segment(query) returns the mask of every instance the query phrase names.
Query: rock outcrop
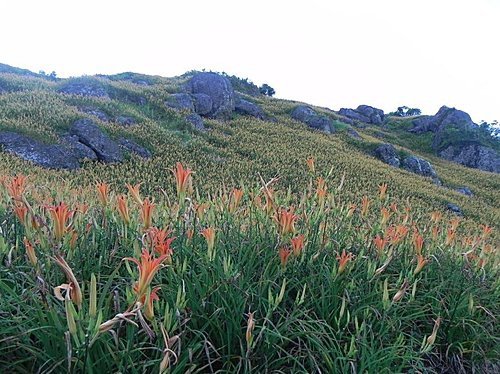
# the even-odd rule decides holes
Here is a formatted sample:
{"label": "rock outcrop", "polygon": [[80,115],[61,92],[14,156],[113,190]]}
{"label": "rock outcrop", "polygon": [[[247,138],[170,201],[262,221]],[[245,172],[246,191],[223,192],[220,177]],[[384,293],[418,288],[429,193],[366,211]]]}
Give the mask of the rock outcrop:
{"label": "rock outcrop", "polygon": [[218,119],[226,120],[230,119],[235,107],[235,96],[233,88],[229,80],[225,77],[219,74],[214,73],[202,72],[194,75],[189,81],[186,86],[186,91],[194,95],[201,94],[207,95],[212,100],[212,109],[205,115],[208,117]]}
{"label": "rock outcrop", "polygon": [[451,145],[439,152],[439,156],[447,160],[455,162],[465,166],[491,172],[500,173],[500,155],[494,149],[478,144],[454,144],[456,145]]}
{"label": "rock outcrop", "polygon": [[59,144],[45,144],[39,141],[24,135],[12,132],[0,132],[0,145],[3,150],[7,152],[15,155],[25,160],[30,161],[42,167],[57,169],[77,169],[80,165],[77,157],[72,149]]}
{"label": "rock outcrop", "polygon": [[349,119],[349,120],[345,122],[352,124],[352,120],[363,122],[365,123],[379,125],[384,123],[385,116],[383,110],[379,109],[366,105],[360,105],[355,109],[344,108],[340,109],[339,114]]}
{"label": "rock outcrop", "polygon": [[291,116],[294,119],[304,123],[310,127],[328,133],[334,133],[334,128],[332,122],[327,116],[320,115],[314,111],[311,107],[303,105],[298,106],[292,111]]}
{"label": "rock outcrop", "polygon": [[123,153],[118,144],[114,141],[89,119],[82,119],[74,122],[69,131],[70,135],[76,136],[79,142],[87,146],[95,152],[99,160],[106,163],[121,162],[123,161]]}
{"label": "rock outcrop", "polygon": [[168,99],[165,103],[166,106],[174,109],[179,110],[194,111],[194,106],[192,96],[186,93],[176,93],[171,95],[170,95]]}
{"label": "rock outcrop", "polygon": [[266,117],[265,116],[264,112],[261,107],[256,104],[241,98],[242,97],[237,97],[235,107],[235,112],[244,115],[248,115],[262,120]]}
{"label": "rock outcrop", "polygon": [[62,86],[59,90],[60,93],[67,94],[77,95],[90,97],[94,97],[109,98],[109,95],[105,86],[96,80],[86,79],[77,79],[79,80],[69,81]]}
{"label": "rock outcrop", "polygon": [[373,151],[376,157],[385,163],[396,168],[400,168],[401,162],[399,156],[394,146],[391,144],[386,143],[379,146]]}
{"label": "rock outcrop", "polygon": [[122,137],[118,140],[118,144],[124,149],[136,154],[141,157],[144,158],[151,158],[152,156],[151,152],[147,149],[143,147],[131,140]]}

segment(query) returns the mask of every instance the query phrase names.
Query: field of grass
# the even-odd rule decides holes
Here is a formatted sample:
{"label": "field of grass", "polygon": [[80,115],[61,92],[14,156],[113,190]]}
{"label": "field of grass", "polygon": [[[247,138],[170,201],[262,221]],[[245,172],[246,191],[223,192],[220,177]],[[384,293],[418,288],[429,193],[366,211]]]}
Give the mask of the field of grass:
{"label": "field of grass", "polygon": [[[112,136],[125,135],[152,150],[154,157],[148,160],[132,157],[122,164],[106,165],[87,162],[79,172],[44,170],[0,151],[0,368],[2,372],[191,372],[375,373],[392,372],[493,372],[498,368],[500,335],[497,322],[500,300],[497,222],[500,218],[500,176],[449,163],[429,154],[410,140],[398,142],[402,151],[414,149],[431,161],[447,189],[403,170],[391,168],[368,155],[369,145],[379,141],[370,130],[359,130],[363,141],[352,141],[340,127],[338,135],[318,134],[288,116],[297,103],[262,97],[254,98],[275,121],[261,121],[239,115],[225,123],[207,120],[207,133],[197,133],[175,112],[162,104],[187,77],[169,79],[154,77],[152,86],[141,86],[119,79],[87,77],[109,88],[111,98],[87,98],[57,94],[61,82],[1,73],[0,82],[13,90],[0,96],[0,130],[11,129],[51,143],[77,118],[87,117],[77,107],[98,107],[112,117],[123,114],[135,118],[138,124],[125,128],[91,118]],[[458,204],[465,213],[461,219],[444,211],[447,202]],[[475,195],[471,199],[452,191],[452,187],[469,186]],[[142,107],[127,99],[138,95],[148,100]]]}

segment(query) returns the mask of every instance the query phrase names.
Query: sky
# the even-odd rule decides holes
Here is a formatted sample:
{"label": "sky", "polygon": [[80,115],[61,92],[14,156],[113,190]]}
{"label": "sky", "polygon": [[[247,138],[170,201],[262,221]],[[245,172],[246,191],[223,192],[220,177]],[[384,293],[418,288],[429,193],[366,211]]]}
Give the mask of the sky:
{"label": "sky", "polygon": [[0,0],[0,62],[36,71],[56,72],[59,77],[117,73],[127,71],[170,77],[195,69],[225,72],[249,79],[259,85],[266,82],[275,89],[277,97],[296,100],[336,110],[366,104],[381,108],[388,112],[402,105],[420,108],[425,114],[433,114],[443,105],[459,108],[469,113],[475,122],[500,120],[500,0],[315,0],[299,1],[181,0],[177,1],[79,0]]}

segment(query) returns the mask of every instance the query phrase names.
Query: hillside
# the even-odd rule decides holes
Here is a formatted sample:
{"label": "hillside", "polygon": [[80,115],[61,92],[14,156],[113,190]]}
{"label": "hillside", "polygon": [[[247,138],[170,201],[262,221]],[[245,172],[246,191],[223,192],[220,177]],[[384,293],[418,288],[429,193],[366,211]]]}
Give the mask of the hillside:
{"label": "hillside", "polygon": [[225,74],[191,72],[172,78],[129,73],[61,79],[0,64],[0,372],[169,373],[307,373],[468,372],[497,373],[500,366],[498,315],[500,303],[498,237],[500,182],[497,141],[479,130],[466,113],[444,106],[434,115],[400,118],[366,105],[336,110],[265,96],[250,81]]}
{"label": "hillside", "polygon": [[[234,112],[230,121],[204,120],[207,131],[200,131],[185,118],[187,114],[164,105],[191,78],[192,72],[177,78],[154,77],[131,73],[106,76],[73,78],[67,80],[53,79],[16,69],[10,74],[5,67],[0,74],[0,131],[12,131],[49,144],[58,142],[75,121],[86,118],[94,122],[114,139],[126,138],[154,157],[146,159],[139,157],[133,152],[126,153],[126,162],[106,165],[96,162],[86,162],[78,172],[56,171],[48,172],[1,151],[0,158],[6,174],[29,171],[44,183],[53,178],[63,178],[70,183],[81,187],[93,185],[104,169],[109,183],[118,186],[143,180],[153,192],[165,187],[169,169],[179,160],[197,171],[196,177],[205,182],[196,186],[202,193],[212,191],[223,182],[229,185],[259,182],[258,173],[266,180],[279,175],[283,186],[293,186],[297,191],[307,184],[303,168],[304,160],[311,156],[315,158],[319,169],[331,173],[331,178],[338,182],[345,173],[345,189],[351,193],[352,198],[367,194],[384,181],[390,184],[396,198],[403,200],[408,198],[429,209],[444,209],[448,203],[457,204],[467,217],[494,224],[498,219],[498,209],[500,178],[498,174],[486,173],[445,161],[432,153],[429,134],[416,135],[400,129],[411,127],[412,118],[388,118],[387,125],[367,125],[354,128],[360,139],[349,136],[354,127],[342,122],[343,117],[328,109],[314,108],[319,114],[328,117],[337,131],[332,135],[327,135],[291,118],[290,114],[300,103],[261,96],[241,96],[259,105],[267,116],[266,121]],[[372,157],[377,144],[390,142],[400,146],[399,152],[413,153],[430,161],[444,186],[436,186],[429,179],[398,169],[391,168]],[[475,194],[471,199],[453,190],[459,187],[467,187]],[[250,93],[256,93],[245,81],[239,80],[241,87],[250,87]],[[89,88],[89,92],[77,93],[83,87]],[[76,89],[76,93],[65,91],[65,87]]]}

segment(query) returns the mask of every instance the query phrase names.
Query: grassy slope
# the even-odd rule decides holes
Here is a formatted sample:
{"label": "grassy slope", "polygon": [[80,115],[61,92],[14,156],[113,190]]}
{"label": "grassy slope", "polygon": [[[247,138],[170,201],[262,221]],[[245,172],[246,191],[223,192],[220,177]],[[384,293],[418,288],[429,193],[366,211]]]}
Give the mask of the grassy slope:
{"label": "grassy slope", "polygon": [[[228,123],[207,121],[212,130],[205,134],[194,133],[178,113],[165,109],[163,102],[187,77],[168,79],[154,76],[154,85],[146,87],[123,81],[91,77],[86,78],[109,87],[113,100],[60,95],[55,91],[64,83],[1,73],[0,82],[16,91],[0,96],[0,129],[8,129],[27,133],[48,142],[57,140],[57,136],[75,120],[86,115],[78,111],[77,106],[99,107],[111,116],[126,115],[136,118],[139,124],[126,129],[113,124],[106,124],[92,118],[112,135],[125,134],[153,150],[155,157],[151,160],[136,160],[119,165],[107,165],[89,164],[77,173],[42,170],[0,152],[0,160],[4,166],[4,173],[28,172],[38,175],[41,183],[52,178],[63,178],[80,186],[91,185],[101,178],[105,169],[106,179],[120,188],[126,182],[144,181],[156,191],[166,187],[170,169],[176,161],[185,162],[197,172],[196,178],[204,182],[197,187],[203,192],[212,191],[223,182],[230,185],[257,182],[259,172],[265,180],[277,175],[281,177],[282,186],[292,186],[297,190],[305,186],[306,180],[302,166],[306,157],[313,156],[317,161],[318,167],[326,172],[332,169],[331,179],[338,183],[342,175],[346,175],[346,189],[353,199],[359,199],[362,195],[371,193],[377,185],[384,181],[388,182],[395,197],[402,201],[408,197],[415,204],[429,210],[435,208],[442,209],[446,202],[453,202],[462,207],[467,217],[492,224],[499,219],[500,176],[462,167],[424,153],[428,148],[423,140],[411,134],[403,133],[400,126],[389,127],[390,131],[384,131],[386,140],[418,151],[432,162],[446,186],[468,186],[475,194],[474,199],[467,198],[449,189],[434,186],[430,181],[402,170],[395,170],[367,155],[366,149],[381,140],[369,136],[381,131],[371,128],[360,131],[366,141],[354,142],[342,133],[331,136],[312,131],[289,117],[289,112],[298,103],[261,97],[252,99],[262,105],[267,113],[277,119],[277,123],[260,121],[247,117],[237,116]],[[131,94],[147,98],[148,105],[138,106],[126,101]],[[319,108],[320,112],[335,118],[332,112]]]}

